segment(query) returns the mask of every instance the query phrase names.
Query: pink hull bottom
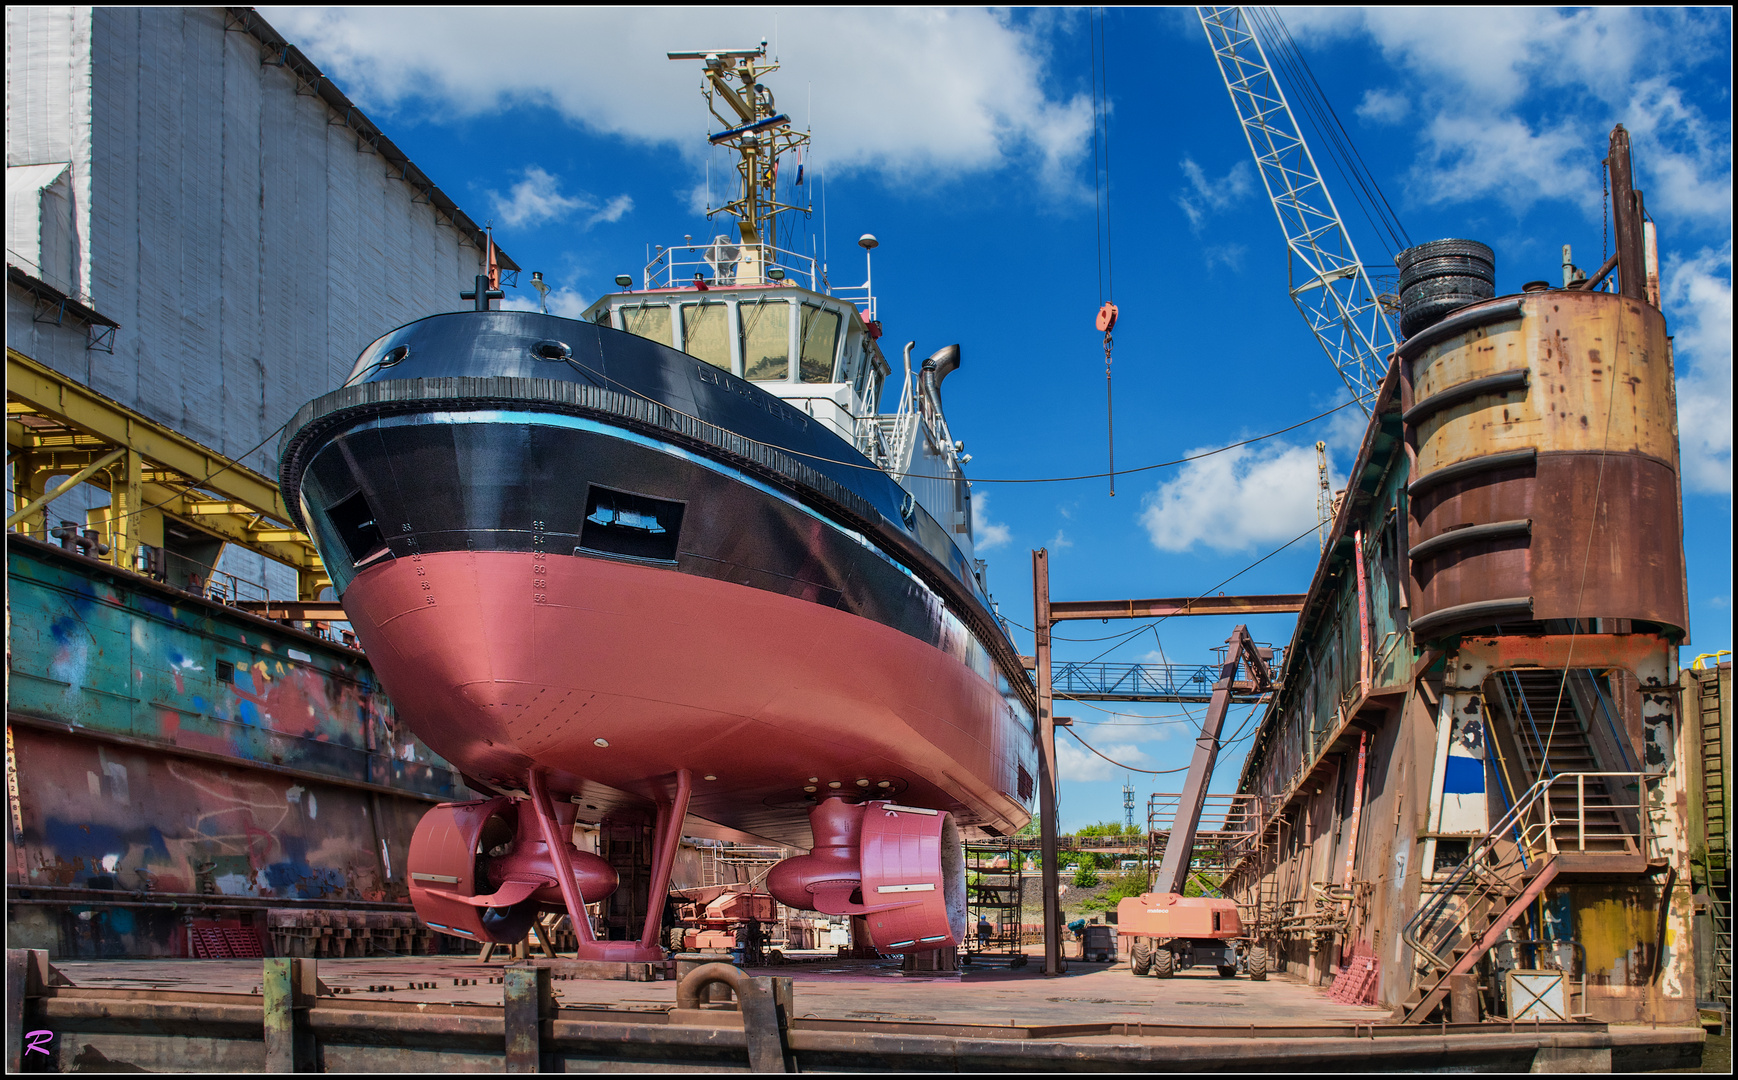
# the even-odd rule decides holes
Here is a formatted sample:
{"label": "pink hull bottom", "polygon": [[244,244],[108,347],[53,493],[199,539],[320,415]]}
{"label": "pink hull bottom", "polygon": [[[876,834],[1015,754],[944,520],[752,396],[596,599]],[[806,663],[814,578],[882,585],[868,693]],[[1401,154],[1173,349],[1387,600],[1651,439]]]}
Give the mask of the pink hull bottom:
{"label": "pink hull bottom", "polygon": [[583,820],[644,811],[668,798],[677,769],[694,773],[690,815],[737,833],[807,848],[809,812],[821,796],[846,792],[949,811],[961,825],[1012,833],[1028,819],[1021,802],[1036,768],[1033,736],[992,682],[966,664],[967,642],[940,649],[879,623],[798,598],[624,560],[508,552],[448,552],[393,559],[360,573],[342,598],[355,628],[397,710],[428,745],[467,775],[505,790],[523,790],[531,767],[545,768],[552,793],[575,798]]}

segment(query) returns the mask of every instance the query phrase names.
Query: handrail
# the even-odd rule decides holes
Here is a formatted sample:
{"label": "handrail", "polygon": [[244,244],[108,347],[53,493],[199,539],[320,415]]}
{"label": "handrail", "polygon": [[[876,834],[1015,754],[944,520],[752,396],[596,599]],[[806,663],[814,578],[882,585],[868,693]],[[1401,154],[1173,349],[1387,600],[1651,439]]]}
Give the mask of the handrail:
{"label": "handrail", "polygon": [[1528,726],[1533,735],[1535,749],[1538,751],[1540,771],[1549,774],[1554,773],[1548,759],[1548,745],[1539,735],[1533,713],[1524,688],[1521,684],[1517,673],[1511,670],[1503,673],[1507,675],[1514,684],[1514,692],[1527,716]]}
{"label": "handrail", "polygon": [[[778,248],[770,244],[742,244],[722,236],[697,243],[691,242],[662,249],[644,265],[641,275],[644,289],[666,289],[692,285],[693,274],[698,274],[711,285],[727,287],[734,284],[772,286],[781,284],[769,277],[768,270],[781,269],[795,283],[816,292],[816,260],[810,256]],[[677,258],[679,252],[692,253],[690,258]],[[684,280],[679,273],[693,270]]]}
{"label": "handrail", "polygon": [[[1403,940],[1417,955],[1434,966],[1445,967],[1449,964],[1422,938],[1425,926],[1432,926],[1471,877],[1482,871],[1480,885],[1492,880],[1502,881],[1501,872],[1512,867],[1513,863],[1493,863],[1488,860],[1497,843],[1512,830],[1518,831],[1517,852],[1527,852],[1531,843],[1542,842],[1544,852],[1554,856],[1560,853],[1554,830],[1561,823],[1550,810],[1549,793],[1554,786],[1574,782],[1577,794],[1576,826],[1577,830],[1576,850],[1585,851],[1588,838],[1585,781],[1590,778],[1626,778],[1638,784],[1636,842],[1638,850],[1645,850],[1646,817],[1638,786],[1646,778],[1643,772],[1585,772],[1558,774],[1541,778],[1517,799],[1515,805],[1470,848],[1466,857],[1445,881],[1441,882],[1402,929]],[[1543,800],[1546,820],[1526,823],[1525,815]],[[1593,840],[1631,838],[1627,828],[1620,834],[1595,834]],[[1615,802],[1597,809],[1620,810],[1631,808]],[[1453,924],[1473,915],[1470,903]]]}
{"label": "handrail", "polygon": [[912,437],[916,419],[916,397],[910,357],[916,342],[909,342],[904,351],[904,381],[900,395],[900,405],[893,419],[893,437],[890,442],[888,470],[902,483],[909,469],[909,456],[913,442]]}
{"label": "handrail", "polygon": [[1624,765],[1632,766],[1636,764],[1633,759],[1628,745],[1628,741],[1618,724],[1617,718],[1605,693],[1599,686],[1599,680],[1589,671],[1587,675],[1608,725],[1611,729],[1614,736],[1614,743],[1623,759]]}

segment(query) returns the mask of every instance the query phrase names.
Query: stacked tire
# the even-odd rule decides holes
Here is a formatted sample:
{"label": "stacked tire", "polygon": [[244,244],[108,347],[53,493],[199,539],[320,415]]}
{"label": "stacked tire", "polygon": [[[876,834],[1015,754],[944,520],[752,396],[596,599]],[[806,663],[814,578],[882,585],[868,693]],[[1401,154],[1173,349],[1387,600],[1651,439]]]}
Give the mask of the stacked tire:
{"label": "stacked tire", "polygon": [[1494,252],[1485,244],[1465,239],[1441,239],[1405,249],[1395,257],[1400,273],[1400,328],[1403,337],[1412,337],[1458,309],[1495,297]]}

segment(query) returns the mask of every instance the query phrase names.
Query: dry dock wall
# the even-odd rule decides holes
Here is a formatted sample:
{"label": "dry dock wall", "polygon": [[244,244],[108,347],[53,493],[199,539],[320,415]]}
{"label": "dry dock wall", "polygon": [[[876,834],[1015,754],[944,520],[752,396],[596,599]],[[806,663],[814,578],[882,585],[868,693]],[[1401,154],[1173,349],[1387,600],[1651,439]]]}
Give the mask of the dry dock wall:
{"label": "dry dock wall", "polygon": [[[1647,513],[1675,519],[1675,429],[1655,415],[1671,409],[1669,348],[1656,310],[1623,297],[1550,292],[1496,301],[1482,322],[1402,350],[1386,379],[1286,657],[1283,680],[1244,765],[1239,791],[1263,797],[1265,827],[1227,880],[1278,965],[1323,986],[1364,964],[1376,973],[1354,995],[1396,1007],[1427,978],[1402,932],[1473,842],[1540,779],[1575,772],[1628,773],[1610,780],[1612,801],[1630,800],[1638,843],[1562,872],[1506,931],[1476,971],[1486,988],[1501,983],[1504,970],[1544,964],[1558,942],[1576,981],[1576,1008],[1613,1022],[1694,1023],[1697,988],[1693,934],[1689,774],[1701,738],[1677,700],[1682,553],[1628,527],[1631,504],[1660,503]],[[1542,416],[1565,400],[1602,396],[1617,381],[1648,391],[1614,414],[1612,455],[1639,455],[1670,483],[1583,491],[1555,485],[1546,474],[1552,455],[1598,454],[1575,417]],[[1510,502],[1535,498],[1526,529],[1463,544],[1450,560],[1420,552],[1420,544],[1479,523],[1477,469],[1520,458],[1523,464],[1484,473]],[[1573,534],[1583,546],[1594,528],[1601,552],[1579,621],[1559,617],[1560,537]],[[1495,624],[1466,616],[1416,635],[1412,629],[1451,601],[1487,602],[1480,590],[1534,594],[1542,617],[1530,619],[1519,603]],[[1420,477],[1453,465],[1456,479],[1421,497]],[[1480,397],[1456,379],[1491,379],[1502,384]],[[1447,390],[1464,402],[1448,408],[1417,404]],[[1467,795],[1444,780],[1458,754]],[[1444,524],[1445,491],[1468,510]],[[1572,797],[1554,805],[1560,822],[1577,813]],[[1552,831],[1568,850],[1576,836],[1560,825]],[[1527,381],[1502,373],[1505,363],[1527,370]]]}
{"label": "dry dock wall", "polygon": [[44,545],[15,540],[8,551],[9,941],[64,956],[187,955],[188,915],[219,923],[251,908],[310,900],[334,907],[409,902],[404,870],[409,838],[424,809],[436,801],[470,797],[460,778],[403,726],[360,653]]}
{"label": "dry dock wall", "polygon": [[[464,306],[458,295],[483,268],[484,233],[337,87],[250,8],[9,7],[7,11],[7,346],[267,476],[276,475],[276,430],[304,401],[341,383],[365,343],[403,323]],[[57,954],[186,954],[187,897],[211,897],[204,923],[257,921],[269,904],[355,908],[402,899],[403,848],[424,805],[463,791],[456,778],[401,727],[360,654],[83,560],[15,545],[9,553],[9,716],[16,783],[8,835],[9,931]],[[196,520],[145,512],[137,540],[209,566],[224,546]],[[295,571],[231,544],[220,567],[283,598],[298,595]],[[107,494],[87,484],[49,506],[49,526],[66,517],[105,531]],[[34,465],[11,478],[20,505],[54,482]]]}

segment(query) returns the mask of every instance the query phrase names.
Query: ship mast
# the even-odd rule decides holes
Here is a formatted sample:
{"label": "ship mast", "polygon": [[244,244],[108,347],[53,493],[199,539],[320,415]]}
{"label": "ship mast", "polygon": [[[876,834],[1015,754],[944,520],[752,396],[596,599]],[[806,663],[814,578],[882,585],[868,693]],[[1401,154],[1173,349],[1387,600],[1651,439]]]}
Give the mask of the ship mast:
{"label": "ship mast", "polygon": [[[809,144],[810,134],[792,129],[788,116],[777,112],[771,91],[759,82],[763,76],[779,69],[777,62],[765,62],[766,42],[763,38],[758,49],[673,52],[666,54],[671,60],[702,60],[706,66],[703,90],[709,110],[725,129],[709,136],[710,144],[728,146],[737,153],[741,195],[721,208],[707,210],[708,218],[724,212],[736,217],[742,248],[737,260],[736,281],[741,284],[760,283],[762,265],[776,261],[778,215],[788,211],[811,212],[809,207],[779,202],[777,190],[780,157]],[[722,115],[717,105],[721,98],[735,119]]]}

